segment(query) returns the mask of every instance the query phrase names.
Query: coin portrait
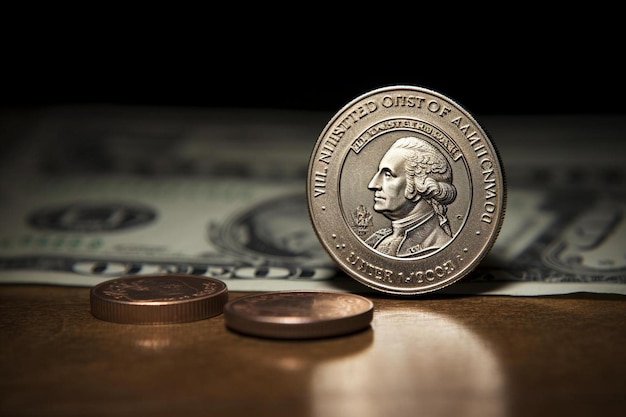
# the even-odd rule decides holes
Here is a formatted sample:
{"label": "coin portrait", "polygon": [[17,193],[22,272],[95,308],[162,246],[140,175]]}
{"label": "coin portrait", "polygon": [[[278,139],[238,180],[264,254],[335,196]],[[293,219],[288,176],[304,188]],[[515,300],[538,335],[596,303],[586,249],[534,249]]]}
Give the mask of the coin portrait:
{"label": "coin portrait", "polygon": [[491,140],[470,114],[449,98],[431,90],[412,86],[392,86],[371,91],[355,99],[338,112],[321,133],[311,156],[307,181],[308,210],[315,232],[325,249],[346,273],[369,287],[393,294],[418,294],[436,290],[451,284],[471,271],[491,248],[502,224],[506,199],[505,181],[499,155]]}
{"label": "coin portrait", "polygon": [[[349,172],[354,172],[354,181],[342,181],[340,193],[343,210],[357,236],[376,251],[385,255],[407,259],[427,256],[446,246],[460,229],[467,214],[467,208],[465,194],[468,187],[468,177],[467,168],[462,158],[457,159],[425,132],[444,134],[431,127],[420,125],[422,131],[416,130],[409,133],[405,130],[381,131],[379,136],[358,153],[351,152],[347,155],[344,168],[344,177]],[[449,144],[453,139],[447,138]]]}

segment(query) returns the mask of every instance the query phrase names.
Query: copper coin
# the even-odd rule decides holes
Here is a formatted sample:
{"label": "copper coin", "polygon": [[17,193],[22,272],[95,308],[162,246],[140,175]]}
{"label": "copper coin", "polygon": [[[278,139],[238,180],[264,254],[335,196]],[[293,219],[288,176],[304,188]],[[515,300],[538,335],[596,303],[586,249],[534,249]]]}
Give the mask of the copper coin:
{"label": "copper coin", "polygon": [[106,281],[92,287],[90,292],[91,312],[97,318],[112,322],[132,324],[163,324],[189,322],[207,318],[221,314],[224,306],[228,299],[228,290],[226,285],[223,281],[213,278],[182,274],[149,274],[143,275],[126,276]]}
{"label": "copper coin", "polygon": [[309,291],[284,291],[260,293],[242,297],[228,302],[224,309],[224,317],[226,326],[232,330],[250,335],[270,338],[293,339],[302,339],[328,337],[351,333],[367,328],[370,324],[373,317],[373,303],[367,298],[353,294],[328,291],[307,290]]}
{"label": "copper coin", "polygon": [[315,233],[325,249],[343,271],[364,285],[382,292],[401,295],[415,295],[439,290],[461,279],[474,269],[493,246],[503,223],[506,199],[506,187],[502,161],[494,144],[472,115],[451,99],[432,90],[413,86],[391,86],[368,92],[348,103],[330,120],[319,136],[310,158],[307,181],[308,209]]}

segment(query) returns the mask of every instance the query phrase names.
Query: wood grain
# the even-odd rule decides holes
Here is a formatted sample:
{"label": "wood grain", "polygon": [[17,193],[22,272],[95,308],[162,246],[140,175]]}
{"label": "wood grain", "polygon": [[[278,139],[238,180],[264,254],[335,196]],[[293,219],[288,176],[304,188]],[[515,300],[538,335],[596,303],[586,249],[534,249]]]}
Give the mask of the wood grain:
{"label": "wood grain", "polygon": [[[626,407],[626,296],[585,294],[539,297],[464,296],[400,298],[367,294],[376,306],[371,327],[355,334],[333,338],[299,341],[271,340],[242,335],[226,329],[222,315],[197,322],[169,325],[126,325],[102,321],[91,316],[88,288],[29,285],[1,285],[0,292],[0,410],[1,416],[300,416],[544,416],[621,416]],[[231,300],[248,293],[230,293]]]}

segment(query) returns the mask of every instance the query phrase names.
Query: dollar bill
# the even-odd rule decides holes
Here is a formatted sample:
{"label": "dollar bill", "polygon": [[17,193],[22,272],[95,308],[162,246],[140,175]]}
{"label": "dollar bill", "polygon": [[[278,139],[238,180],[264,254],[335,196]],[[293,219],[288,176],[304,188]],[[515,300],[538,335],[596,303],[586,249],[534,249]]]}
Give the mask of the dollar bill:
{"label": "dollar bill", "polygon": [[[291,289],[324,289],[367,291],[336,268],[317,240],[308,218],[304,184],[311,148],[329,115],[283,111],[248,111],[94,107],[49,109],[20,132],[20,140],[3,150],[0,189],[0,282],[88,286],[122,275],[149,273],[190,273],[223,279],[232,291],[257,291]],[[626,149],[619,137],[619,126],[624,117],[588,117],[493,116],[481,118],[500,150],[509,183],[507,211],[502,231],[490,253],[471,275],[440,291],[455,294],[541,295],[586,292],[626,294],[626,174],[620,159]]]}

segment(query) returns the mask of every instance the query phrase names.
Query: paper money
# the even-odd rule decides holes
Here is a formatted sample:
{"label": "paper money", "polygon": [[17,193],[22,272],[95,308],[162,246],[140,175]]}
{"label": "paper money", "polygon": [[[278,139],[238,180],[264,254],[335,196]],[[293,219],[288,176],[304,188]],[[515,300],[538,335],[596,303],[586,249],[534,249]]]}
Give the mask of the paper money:
{"label": "paper money", "polygon": [[[23,140],[4,151],[0,192],[0,282],[88,286],[122,275],[152,273],[190,273],[223,279],[232,291],[264,291],[306,289],[366,291],[363,286],[341,273],[316,240],[307,214],[305,190],[306,171],[311,149],[329,115],[313,113],[216,111],[112,108],[75,109],[53,109],[23,134]],[[509,182],[507,212],[502,230],[491,252],[471,275],[443,290],[447,293],[533,295],[591,292],[626,294],[626,221],[625,174],[620,158],[626,150],[618,134],[623,117],[588,118],[566,117],[524,117],[480,117],[491,136],[497,139]]]}

